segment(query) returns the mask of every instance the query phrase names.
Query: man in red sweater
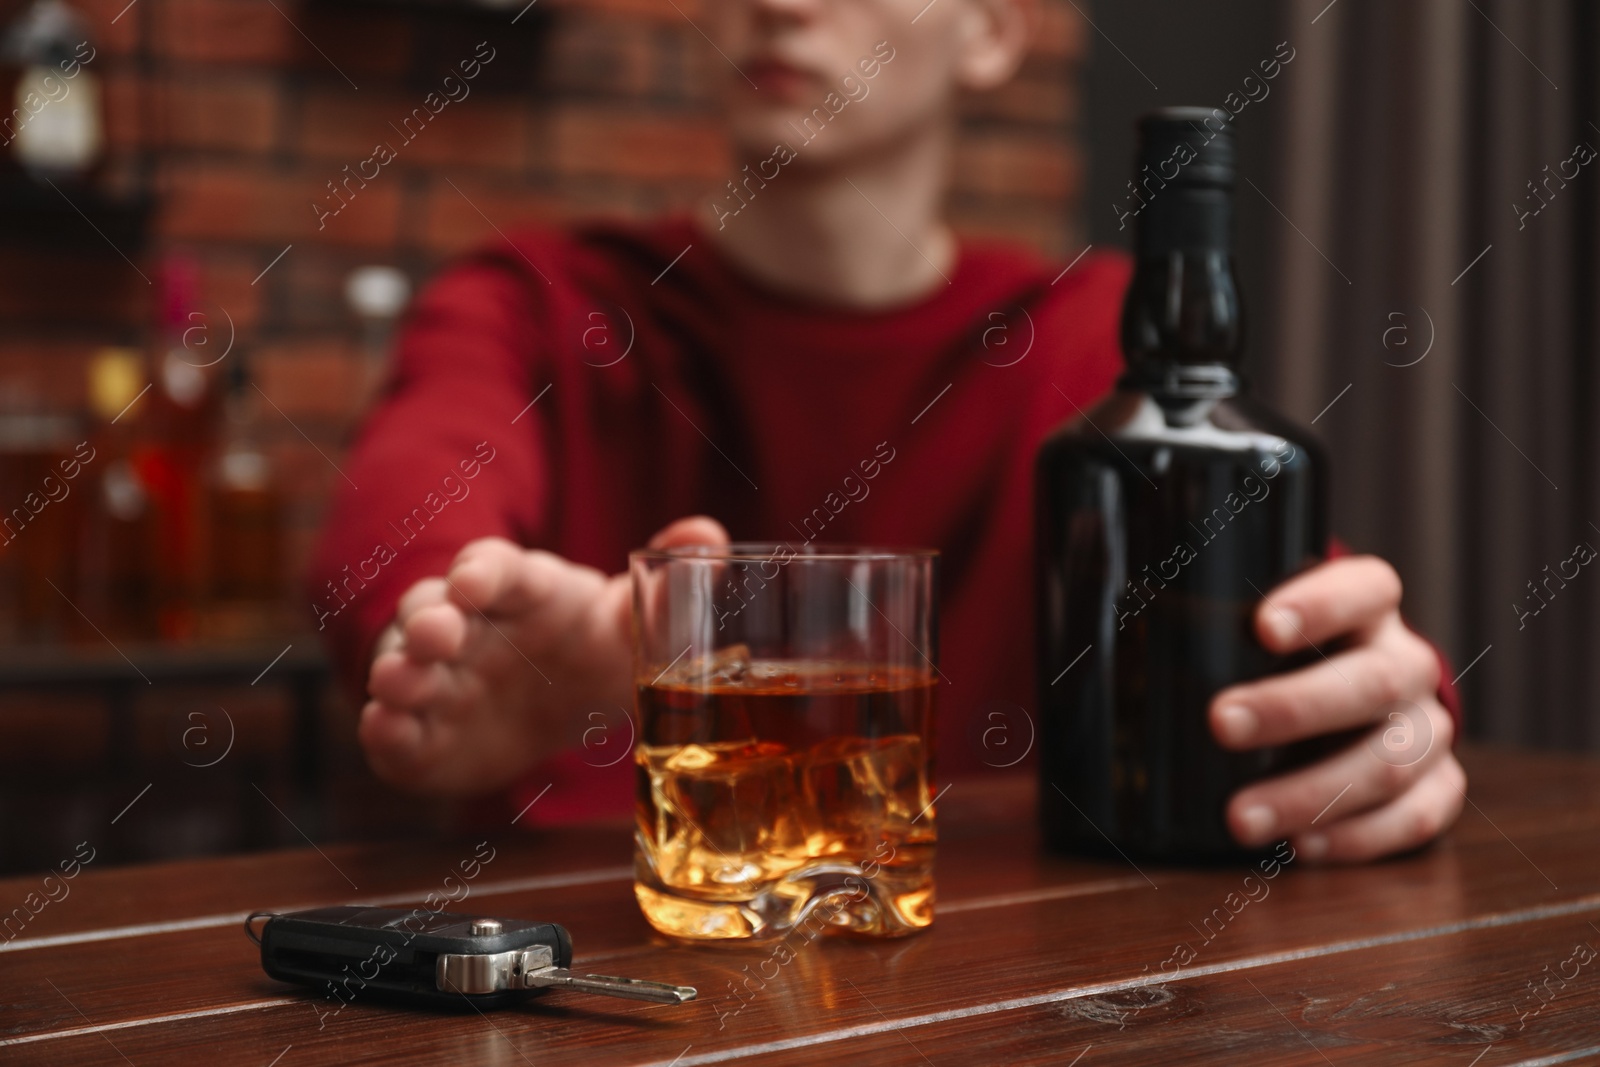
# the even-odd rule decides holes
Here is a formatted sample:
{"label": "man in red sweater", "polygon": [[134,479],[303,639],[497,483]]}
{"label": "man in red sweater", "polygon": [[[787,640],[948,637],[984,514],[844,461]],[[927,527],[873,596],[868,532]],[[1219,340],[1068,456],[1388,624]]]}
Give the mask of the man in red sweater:
{"label": "man in red sweater", "polygon": [[[335,651],[367,684],[359,734],[375,772],[399,786],[442,795],[480,795],[532,782],[530,822],[627,810],[632,761],[577,748],[585,729],[613,731],[617,755],[631,743],[619,709],[632,707],[627,550],[728,538],[928,545],[943,552],[941,691],[936,762],[941,778],[982,769],[988,711],[1033,706],[1031,462],[1045,432],[1107,392],[1119,374],[1118,317],[1130,267],[1120,256],[1086,256],[1066,271],[1020,250],[959,241],[941,218],[957,92],[999,86],[1022,60],[1035,10],[1027,0],[712,0],[703,17],[719,52],[738,173],[694,218],[515,235],[450,268],[422,294],[401,335],[392,380],[351,452],[316,563],[314,610]],[[1400,699],[1422,707],[1433,741],[1425,756],[1401,767],[1358,745],[1306,769],[1243,789],[1229,805],[1230,827],[1246,845],[1288,837],[1308,860],[1361,861],[1423,844],[1454,821],[1466,779],[1450,748],[1456,725],[1434,651],[1400,621],[1400,582],[1390,565],[1369,556],[1329,561],[1274,590],[1255,618],[1260,639],[1275,651],[1338,647],[1317,665],[1219,693],[1210,713],[1220,743],[1244,749],[1374,724]]]}

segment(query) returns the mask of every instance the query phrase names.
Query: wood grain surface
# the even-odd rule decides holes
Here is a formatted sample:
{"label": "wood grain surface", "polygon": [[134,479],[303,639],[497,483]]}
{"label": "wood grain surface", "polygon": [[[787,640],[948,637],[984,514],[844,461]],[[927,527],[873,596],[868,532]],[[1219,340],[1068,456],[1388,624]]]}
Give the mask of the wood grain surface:
{"label": "wood grain surface", "polygon": [[[91,862],[0,949],[0,1063],[23,1063],[448,1064],[540,1065],[859,1064],[1455,1064],[1472,1067],[1600,1062],[1600,759],[1467,748],[1472,800],[1457,827],[1435,847],[1382,864],[1326,870],[1291,860],[1270,880],[1244,866],[1181,869],[1057,857],[1041,850],[1034,831],[1032,782],[955,783],[939,802],[938,916],[932,930],[901,941],[819,940],[778,964],[770,946],[687,946],[651,933],[632,899],[629,831],[620,825],[499,836],[458,911],[560,921],[574,936],[576,968],[696,985],[700,1000],[670,1008],[554,991],[507,1011],[416,1011],[357,999],[346,1007],[267,978],[241,925],[245,913],[343,902],[418,903],[479,848],[475,840],[336,847],[110,870]],[[42,875],[0,880],[0,915],[42,891]]]}

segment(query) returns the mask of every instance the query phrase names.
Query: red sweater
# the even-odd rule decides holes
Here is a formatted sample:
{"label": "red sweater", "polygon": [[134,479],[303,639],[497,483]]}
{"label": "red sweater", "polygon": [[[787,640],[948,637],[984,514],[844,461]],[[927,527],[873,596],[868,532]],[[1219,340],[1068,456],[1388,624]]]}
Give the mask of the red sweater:
{"label": "red sweater", "polygon": [[[861,311],[797,302],[742,277],[681,219],[640,226],[592,226],[568,234],[521,233],[452,267],[422,292],[401,333],[393,377],[350,452],[313,570],[314,610],[338,661],[360,685],[375,638],[412,582],[442,572],[470,539],[497,534],[615,574],[626,567],[626,554],[671,520],[701,512],[719,519],[736,540],[807,540],[935,547],[941,551],[941,673],[936,758],[941,778],[975,772],[1006,760],[983,731],[1004,721],[1024,743],[1023,709],[1033,708],[1032,464],[1046,431],[1105,394],[1121,370],[1117,324],[1130,266],[1122,256],[1092,254],[1066,271],[1015,248],[965,243],[946,286],[894,310]],[[631,803],[631,760],[598,770],[570,754],[530,778],[534,792],[556,783],[525,822],[621,812]],[[864,461],[877,461],[875,478],[861,479]]]}

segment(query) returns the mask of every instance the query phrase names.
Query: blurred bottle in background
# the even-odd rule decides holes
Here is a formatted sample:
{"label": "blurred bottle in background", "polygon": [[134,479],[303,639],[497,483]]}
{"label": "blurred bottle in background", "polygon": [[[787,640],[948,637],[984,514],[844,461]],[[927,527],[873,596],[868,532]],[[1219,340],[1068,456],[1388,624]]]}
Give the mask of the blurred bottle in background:
{"label": "blurred bottle in background", "polygon": [[346,277],[345,294],[348,305],[362,325],[363,369],[356,410],[365,409],[380,387],[387,367],[390,346],[397,323],[408,303],[411,293],[411,283],[406,274],[396,267],[384,265],[367,265],[355,269]]}
{"label": "blurred bottle in background", "polygon": [[222,406],[217,380],[219,363],[225,359],[227,338],[214,336],[220,328],[198,306],[198,268],[192,260],[174,255],[166,260],[161,273],[160,324],[150,362],[155,386],[150,393],[149,438],[139,453],[139,471],[154,500],[159,548],[156,559],[159,634],[164,638],[181,641],[196,636],[197,607],[203,595],[204,568],[202,538],[205,502],[202,491],[206,467],[215,449]]}
{"label": "blurred bottle in background", "polygon": [[0,381],[0,645],[78,641],[234,642],[273,639],[297,625],[286,600],[286,495],[268,449],[260,395],[225,312],[199,299],[198,268],[190,259],[171,255],[163,265],[151,343],[144,347],[102,347],[86,361],[85,402],[80,412],[48,414],[44,394],[21,381]]}
{"label": "blurred bottle in background", "polygon": [[88,364],[88,400],[94,423],[87,441],[93,450],[88,499],[79,539],[82,547],[79,581],[83,611],[112,638],[152,639],[157,633],[157,581],[158,540],[155,504],[141,470],[142,439],[149,423],[149,395],[142,395],[151,383],[139,351],[128,348],[106,348],[97,353]]}
{"label": "blurred bottle in background", "polygon": [[204,636],[243,640],[283,630],[284,502],[279,481],[264,446],[259,401],[244,353],[235,351],[226,359],[226,391],[218,451],[209,466],[206,482],[207,603]]}
{"label": "blurred bottle in background", "polygon": [[0,531],[0,640],[6,643],[66,639],[83,626],[70,601],[76,597],[74,533],[77,529],[83,494],[78,474],[83,464],[73,457],[80,427],[71,416],[40,412],[37,398],[30,398],[24,390],[12,388],[0,400]]}

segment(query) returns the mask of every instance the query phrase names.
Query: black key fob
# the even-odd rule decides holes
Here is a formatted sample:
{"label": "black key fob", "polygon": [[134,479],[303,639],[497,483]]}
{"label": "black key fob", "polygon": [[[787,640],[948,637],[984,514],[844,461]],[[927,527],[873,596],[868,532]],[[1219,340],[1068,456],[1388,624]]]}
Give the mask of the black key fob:
{"label": "black key fob", "polygon": [[[696,997],[692,988],[606,976],[571,974],[572,945],[567,931],[560,925],[537,921],[363,906],[334,906],[268,917],[259,937],[263,969],[272,978],[312,986],[344,1004],[364,995],[460,1006],[464,1000],[479,1008],[500,1007],[551,985],[660,1003],[681,1003]],[[250,917],[246,930],[256,937]]]}
{"label": "black key fob", "polygon": [[274,979],[314,986],[345,1002],[369,992],[407,999],[460,1004],[463,997],[484,1008],[520,999],[532,990],[522,985],[519,972],[526,967],[567,967],[571,961],[571,942],[566,930],[556,924],[510,919],[484,919],[460,914],[360,906],[337,906],[272,916],[259,934],[263,969]]}

